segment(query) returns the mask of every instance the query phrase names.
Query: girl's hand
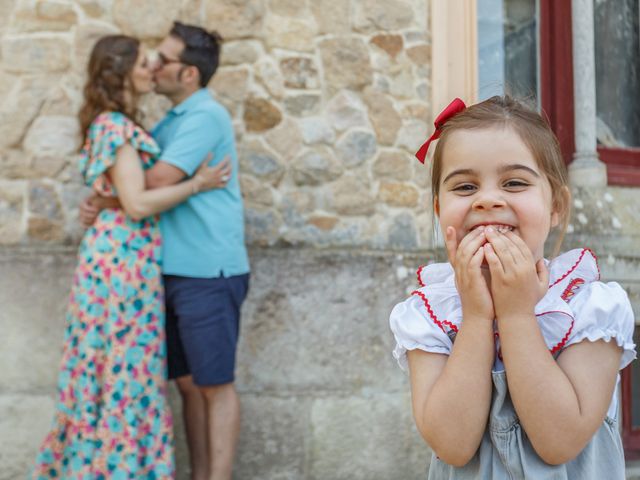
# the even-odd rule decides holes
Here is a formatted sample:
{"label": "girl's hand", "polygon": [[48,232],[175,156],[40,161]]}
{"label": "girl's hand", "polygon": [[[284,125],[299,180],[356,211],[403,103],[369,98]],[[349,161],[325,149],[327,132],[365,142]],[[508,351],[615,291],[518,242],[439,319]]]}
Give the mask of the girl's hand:
{"label": "girl's hand", "polygon": [[521,238],[512,232],[499,233],[495,228],[488,227],[485,231],[488,243],[484,245],[485,254],[491,273],[491,292],[497,318],[525,316],[534,315],[535,306],[542,298],[548,290],[548,272],[542,258],[536,262],[530,250]]}
{"label": "girl's hand", "polygon": [[212,167],[207,166],[213,158],[213,154],[209,153],[193,176],[194,188],[194,193],[209,190],[215,188],[221,188],[225,187],[231,175],[231,164],[228,156],[218,164]]}
{"label": "girl's hand", "polygon": [[445,234],[445,244],[455,272],[455,281],[461,300],[464,318],[475,317],[483,318],[492,322],[495,316],[493,302],[489,288],[481,270],[481,266],[485,256],[483,245],[486,241],[484,227],[478,227],[464,237],[458,246],[454,227],[447,227]]}

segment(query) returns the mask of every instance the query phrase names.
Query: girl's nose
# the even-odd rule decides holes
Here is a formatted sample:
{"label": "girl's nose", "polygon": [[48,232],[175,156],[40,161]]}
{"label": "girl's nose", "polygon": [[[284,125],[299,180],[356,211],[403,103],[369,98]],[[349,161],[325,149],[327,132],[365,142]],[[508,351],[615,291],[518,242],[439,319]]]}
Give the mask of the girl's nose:
{"label": "girl's nose", "polygon": [[499,208],[503,208],[506,204],[504,198],[497,192],[489,191],[484,192],[480,192],[474,200],[472,207],[475,210],[487,210]]}

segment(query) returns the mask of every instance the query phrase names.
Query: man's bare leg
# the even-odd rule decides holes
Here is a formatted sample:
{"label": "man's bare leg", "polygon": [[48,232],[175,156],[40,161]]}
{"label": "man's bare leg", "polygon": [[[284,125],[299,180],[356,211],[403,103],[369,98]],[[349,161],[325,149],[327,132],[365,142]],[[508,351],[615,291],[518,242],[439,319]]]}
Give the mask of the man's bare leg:
{"label": "man's bare leg", "polygon": [[233,383],[200,388],[205,400],[208,417],[207,421],[209,437],[209,480],[231,480],[236,447],[240,426],[240,402]]}
{"label": "man's bare leg", "polygon": [[187,438],[192,480],[209,480],[208,459],[208,436],[206,403],[199,388],[194,384],[191,375],[175,379],[182,399],[182,412]]}

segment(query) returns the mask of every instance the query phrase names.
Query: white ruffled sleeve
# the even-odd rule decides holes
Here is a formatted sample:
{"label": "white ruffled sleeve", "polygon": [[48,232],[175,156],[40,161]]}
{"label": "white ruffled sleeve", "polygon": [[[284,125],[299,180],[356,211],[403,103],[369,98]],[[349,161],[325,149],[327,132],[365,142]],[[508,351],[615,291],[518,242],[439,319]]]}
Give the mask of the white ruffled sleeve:
{"label": "white ruffled sleeve", "polygon": [[390,316],[390,327],[397,342],[393,354],[402,370],[407,370],[407,362],[406,353],[411,350],[418,349],[428,352],[450,355],[452,342],[448,335],[430,319],[426,316],[424,304],[418,296],[412,296],[403,302],[396,305],[393,309]]}
{"label": "white ruffled sleeve", "polygon": [[623,349],[620,365],[620,370],[628,365],[636,356],[635,346],[633,342],[634,316],[627,294],[621,286],[615,282],[605,283],[597,281],[590,283],[580,290],[569,303],[574,313],[575,323],[566,346],[578,343],[586,339],[592,342],[599,340],[614,341]]}

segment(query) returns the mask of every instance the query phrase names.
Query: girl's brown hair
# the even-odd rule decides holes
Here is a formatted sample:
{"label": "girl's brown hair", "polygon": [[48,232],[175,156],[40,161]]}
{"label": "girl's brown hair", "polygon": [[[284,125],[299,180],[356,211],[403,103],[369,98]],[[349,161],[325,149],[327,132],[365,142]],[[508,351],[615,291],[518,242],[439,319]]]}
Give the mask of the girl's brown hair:
{"label": "girl's brown hair", "polygon": [[443,127],[434,154],[431,174],[432,196],[432,204],[439,195],[443,157],[449,136],[456,130],[475,130],[496,127],[510,128],[517,134],[531,152],[539,168],[543,171],[551,186],[553,207],[560,213],[560,230],[553,254],[557,254],[568,225],[570,210],[570,195],[568,185],[568,175],[557,138],[548,124],[538,112],[509,96],[494,96],[480,103],[470,106],[447,121]]}
{"label": "girl's brown hair", "polygon": [[110,35],[101,38],[95,45],[91,53],[88,65],[88,77],[84,89],[84,102],[79,112],[79,118],[81,129],[84,135],[83,144],[87,134],[88,128],[95,118],[104,111],[120,112],[135,120],[137,113],[135,106],[127,106],[126,101],[127,82],[138,57],[140,42],[135,38],[123,35]]}

